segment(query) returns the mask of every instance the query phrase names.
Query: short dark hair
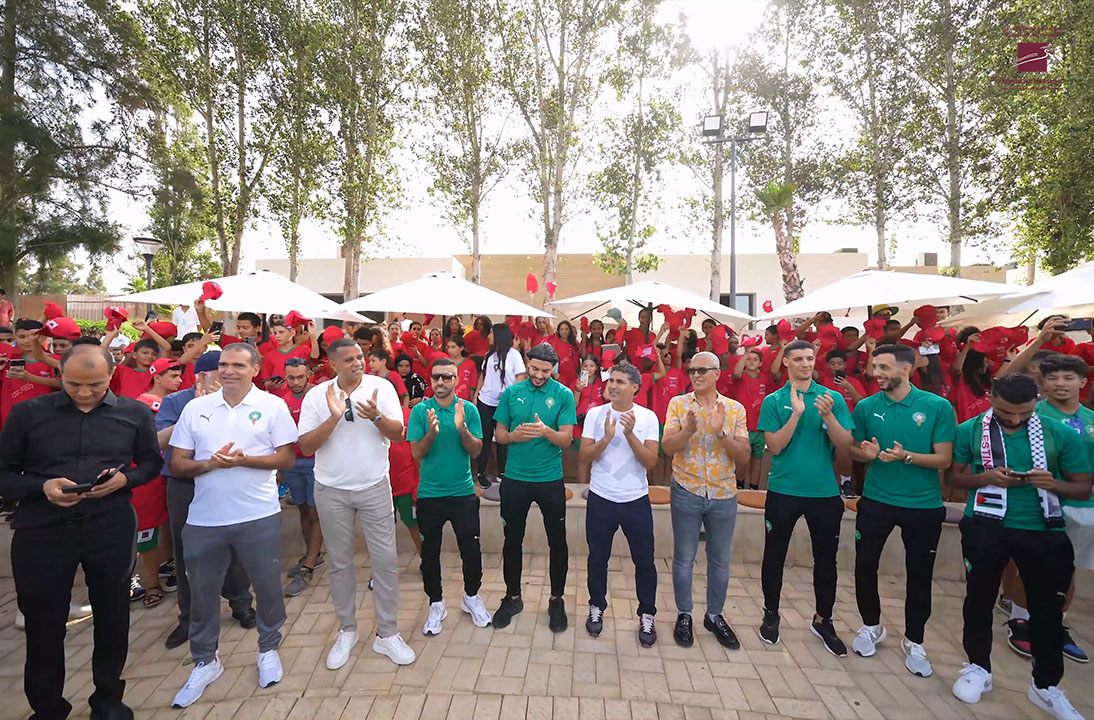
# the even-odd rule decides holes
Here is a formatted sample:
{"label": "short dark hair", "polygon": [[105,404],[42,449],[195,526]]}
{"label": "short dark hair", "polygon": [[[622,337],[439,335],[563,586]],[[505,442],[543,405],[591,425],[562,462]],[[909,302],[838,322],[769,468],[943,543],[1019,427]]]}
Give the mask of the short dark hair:
{"label": "short dark hair", "polygon": [[558,363],[559,359],[556,350],[548,343],[544,342],[537,345],[530,349],[527,356],[529,360],[536,360],[550,363],[553,365]]}
{"label": "short dark hair", "polygon": [[451,357],[437,357],[433,362],[433,367],[440,365],[450,365],[456,367],[455,361],[450,358]]}
{"label": "short dark hair", "polygon": [[134,352],[139,351],[146,348],[150,348],[158,352],[161,346],[154,340],[150,338],[144,338],[136,342],[134,348]]}
{"label": "short dark hair", "polygon": [[358,346],[356,342],[349,338],[343,337],[335,340],[328,345],[327,350],[328,356],[330,356],[334,353],[344,348],[357,348]]}
{"label": "short dark hair", "polygon": [[248,354],[252,366],[257,366],[260,362],[260,356],[257,349],[249,343],[239,343],[230,343],[221,350],[221,357],[224,353],[234,351],[238,352],[242,351]]}
{"label": "short dark hair", "polygon": [[355,340],[371,341],[373,337],[372,329],[362,326],[354,331],[353,338]]}
{"label": "short dark hair", "polygon": [[681,362],[690,362],[698,352],[697,350],[687,350],[681,354]]}
{"label": "short dark hair", "polygon": [[0,326],[0,333],[12,333],[13,331],[11,327],[5,326]]}
{"label": "short dark hair", "polygon": [[[87,335],[82,335],[71,342],[73,346],[80,345],[101,345],[100,339],[96,337]],[[1,327],[0,331],[2,331]]]}
{"label": "short dark hair", "polygon": [[841,329],[841,334],[849,331],[853,331],[861,334],[860,329],[854,326],[846,326]]}
{"label": "short dark hair", "polygon": [[176,352],[180,352],[184,351],[184,342],[176,339],[170,341],[171,351]]}
{"label": "short dark hair", "polygon": [[1054,317],[1054,315],[1050,315],[1041,319],[1036,326],[1038,330],[1043,330],[1046,325],[1048,321]]}
{"label": "short dark hair", "polygon": [[800,339],[792,342],[787,345],[784,351],[784,357],[788,356],[791,353],[796,351],[805,350],[814,351],[814,347],[812,343],[805,340]]}
{"label": "short dark hair", "polygon": [[1012,404],[1024,404],[1037,400],[1039,393],[1036,381],[1030,376],[1018,373],[1014,373],[994,379],[991,391],[993,397],[998,397]]}
{"label": "short dark hair", "polygon": [[893,327],[902,327],[900,320],[894,318],[890,318],[885,324],[886,328]]}
{"label": "short dark hair", "polygon": [[256,313],[250,312],[242,312],[237,315],[236,321],[246,321],[255,327],[261,327],[262,322],[260,318]]}
{"label": "short dark hair", "polygon": [[879,346],[873,351],[872,356],[876,357],[883,354],[892,354],[898,364],[911,365],[915,365],[915,351],[910,346],[899,344],[887,344]]}
{"label": "short dark hair", "polygon": [[1036,365],[1040,365],[1049,356],[1060,354],[1052,350],[1041,349],[1036,351],[1035,351],[1031,357],[1031,364]]}
{"label": "short dark hair", "polygon": [[409,354],[401,353],[395,357],[394,361],[394,365],[397,367],[401,362],[405,361],[413,366],[413,360]]}
{"label": "short dark hair", "polygon": [[835,359],[841,359],[845,361],[847,360],[847,353],[840,349],[836,348],[826,353],[825,360],[828,361]]}
{"label": "short dark hair", "polygon": [[959,343],[963,344],[967,343],[969,338],[971,335],[981,333],[980,329],[974,326],[967,326],[960,330],[957,337]]}
{"label": "short dark hair", "polygon": [[614,364],[611,370],[612,373],[619,372],[625,374],[630,382],[641,387],[642,381],[642,375],[638,368],[628,361],[624,359]]}
{"label": "short dark hair", "polygon": [[37,320],[22,318],[16,321],[15,326],[15,330],[34,331],[39,330],[43,328],[43,324]]}
{"label": "short dark hair", "polygon": [[[84,348],[92,347],[91,343],[74,344],[60,359],[60,369],[63,375],[64,369],[69,359],[78,354],[85,354],[93,351]],[[115,364],[112,353],[106,348],[99,344],[95,344],[94,347],[105,360],[107,364],[108,372],[113,372]]]}
{"label": "short dark hair", "polygon": [[274,320],[276,321],[271,321],[267,324],[271,329],[275,327],[283,327],[289,329],[283,320]]}
{"label": "short dark hair", "polygon": [[1055,353],[1044,359],[1040,364],[1040,371],[1043,377],[1053,373],[1064,372],[1072,372],[1076,374],[1081,378],[1086,378],[1090,368],[1081,358],[1074,356]]}
{"label": "short dark hair", "polygon": [[380,359],[386,362],[390,361],[391,357],[389,352],[383,348],[377,348],[370,351],[369,354],[369,358],[375,357]]}
{"label": "short dark hair", "polygon": [[766,333],[778,334],[778,325],[773,324],[764,329]]}
{"label": "short dark hair", "polygon": [[203,337],[202,333],[196,332],[190,332],[182,336],[181,340],[183,344],[193,341],[198,341]]}

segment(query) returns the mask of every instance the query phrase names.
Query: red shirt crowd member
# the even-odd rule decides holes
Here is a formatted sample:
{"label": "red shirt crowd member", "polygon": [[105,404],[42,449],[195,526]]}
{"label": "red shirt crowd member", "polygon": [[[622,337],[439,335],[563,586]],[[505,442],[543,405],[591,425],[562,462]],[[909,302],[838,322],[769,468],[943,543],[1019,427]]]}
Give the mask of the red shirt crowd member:
{"label": "red shirt crowd member", "polygon": [[[681,357],[674,360],[672,350],[667,347],[658,350],[657,367],[653,374],[653,409],[663,430],[666,420],[667,408],[670,400],[674,397],[687,393],[689,389],[689,383],[686,370],[687,365],[690,361],[690,355],[685,363]],[[683,344],[678,344],[677,348],[682,348]]]}
{"label": "red shirt crowd member", "polygon": [[555,350],[559,358],[558,369],[558,381],[571,390],[575,389],[581,361],[581,357],[574,328],[569,321],[564,320],[558,323],[555,333],[546,340]]}
{"label": "red shirt crowd member", "polygon": [[464,348],[468,356],[473,356],[484,357],[489,353],[492,323],[490,318],[484,315],[480,315],[475,318],[472,329],[463,336]]}
{"label": "red shirt crowd member", "polygon": [[639,312],[639,327],[627,329],[623,339],[624,351],[632,363],[641,369],[643,367],[642,354],[645,348],[656,344],[656,334],[651,330],[652,318],[652,309],[643,307]]}
{"label": "red shirt crowd member", "polygon": [[[478,384],[478,369],[475,361],[465,356],[466,348],[465,339],[457,335],[451,335],[446,342],[447,357],[456,363],[456,386],[454,392],[456,396],[475,404]],[[432,385],[431,383],[425,396],[432,397]],[[432,363],[429,371],[432,375]]]}
{"label": "red shirt crowd member", "polygon": [[[764,336],[765,346],[761,350],[762,358],[761,371],[772,377],[776,388],[780,387],[785,383],[786,373],[781,371],[781,356],[778,363],[774,362],[776,357],[787,343],[780,338],[777,325],[770,325],[765,329]],[[779,372],[777,378],[774,369]]]}
{"label": "red shirt crowd member", "polygon": [[[1082,359],[1090,369],[1087,376],[1087,382],[1080,392],[1080,401],[1089,405],[1092,394],[1092,384],[1094,384],[1094,342],[1077,343],[1072,354]],[[1094,324],[1088,331],[1093,342],[1094,340]]]}
{"label": "red shirt crowd member", "polygon": [[[270,326],[270,334],[276,344],[273,349],[263,354],[260,373],[258,377],[267,391],[276,392],[281,390],[285,384],[285,361],[290,357],[297,357],[306,361],[311,358],[312,348],[296,343],[296,333],[292,328],[288,328],[283,322],[276,322]],[[317,346],[314,353],[318,356]]]}
{"label": "red shirt crowd member", "polygon": [[990,387],[992,378],[991,365],[987,355],[972,348],[972,344],[979,341],[980,337],[977,328],[966,328],[958,338],[966,343],[958,354],[951,368],[951,374],[954,379],[951,386],[949,398],[955,409],[958,425],[990,409],[991,405]]}
{"label": "red shirt crowd member", "polygon": [[605,403],[604,393],[606,384],[601,378],[600,362],[596,355],[589,354],[584,357],[575,386],[575,398],[576,414],[578,421],[574,426],[573,433],[575,439],[581,438],[584,416],[592,409]]}
{"label": "red shirt crowd member", "polygon": [[110,384],[110,389],[116,394],[136,399],[149,390],[152,384],[152,377],[149,369],[159,354],[159,347],[155,341],[149,338],[143,338],[135,344],[133,354],[134,366],[120,365],[116,366]]}
{"label": "red shirt crowd member", "polygon": [[583,330],[580,345],[582,358],[588,355],[593,355],[597,358],[598,362],[602,356],[601,346],[605,343],[604,326],[601,320],[587,321],[582,317],[583,326],[589,329]]}
{"label": "red shirt crowd member", "polygon": [[0,427],[6,420],[14,405],[29,399],[46,394],[60,387],[60,382],[56,379],[54,369],[51,365],[36,359],[33,348],[33,343],[42,343],[38,331],[44,326],[39,321],[22,319],[15,322],[15,346],[7,345],[0,346],[0,382]]}
{"label": "red shirt crowd member", "polygon": [[367,357],[370,374],[388,379],[394,387],[401,403],[404,408],[409,407],[409,395],[401,376],[397,373],[388,369],[388,365],[391,359],[386,350],[378,349],[370,352]]}
{"label": "red shirt crowd member", "polygon": [[[145,395],[154,397],[161,400],[168,395],[181,389],[183,367],[178,361],[168,358],[159,358],[152,363],[149,369],[152,383]],[[158,407],[153,409],[158,411]]]}
{"label": "red shirt crowd member", "polygon": [[[309,390],[313,387],[306,361],[301,358],[295,357],[286,359],[285,372],[286,381],[275,394],[284,400],[294,421],[298,424],[303,400]],[[315,455],[304,455],[297,444],[295,450],[296,458],[313,458]]]}
{"label": "red shirt crowd member", "polygon": [[850,410],[854,409],[855,405],[867,396],[866,390],[860,380],[848,374],[847,369],[847,356],[845,350],[833,349],[826,354],[826,372],[820,374],[821,384],[842,394]]}
{"label": "red shirt crowd member", "polygon": [[396,512],[401,518],[408,530],[420,557],[421,553],[421,536],[417,527],[415,510],[419,480],[419,467],[413,457],[410,443],[406,439],[406,429],[408,425],[411,411],[410,407],[403,407],[403,436],[399,442],[392,441],[389,446],[389,472],[392,495]]}
{"label": "red shirt crowd member", "polygon": [[196,381],[193,365],[197,358],[206,352],[209,346],[219,341],[219,333],[205,333],[191,332],[182,337],[182,354],[178,359],[182,369],[181,383],[179,389],[184,390],[194,386]]}
{"label": "red shirt crowd member", "polygon": [[393,321],[388,324],[387,330],[390,348],[392,353],[396,356],[403,352],[403,345],[401,341],[402,332],[402,327],[399,321]]}

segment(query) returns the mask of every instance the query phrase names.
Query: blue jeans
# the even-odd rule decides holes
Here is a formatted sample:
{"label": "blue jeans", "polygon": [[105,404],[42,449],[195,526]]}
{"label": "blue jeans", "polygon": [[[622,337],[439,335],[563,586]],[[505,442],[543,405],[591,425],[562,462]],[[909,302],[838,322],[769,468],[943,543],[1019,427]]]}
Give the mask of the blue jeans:
{"label": "blue jeans", "polygon": [[693,568],[698,549],[700,529],[705,527],[707,567],[707,613],[714,615],[722,614],[730,576],[729,565],[738,505],[736,497],[725,499],[707,499],[694,494],[673,481],[671,488],[671,512],[674,540],[673,565],[673,586],[678,612],[691,614],[693,609],[692,590]]}
{"label": "blue jeans", "polygon": [[314,489],[315,481],[314,468],[315,458],[297,458],[292,469],[282,471],[282,482],[288,488],[290,496],[290,504],[294,506],[307,505],[311,507],[316,507]]}

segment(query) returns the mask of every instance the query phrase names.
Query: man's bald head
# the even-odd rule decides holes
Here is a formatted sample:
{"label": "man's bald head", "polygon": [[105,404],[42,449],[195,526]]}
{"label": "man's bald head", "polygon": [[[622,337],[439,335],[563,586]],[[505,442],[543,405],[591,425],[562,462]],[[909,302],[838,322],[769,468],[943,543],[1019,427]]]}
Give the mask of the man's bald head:
{"label": "man's bald head", "polygon": [[62,376],[65,372],[66,365],[73,361],[77,362],[82,370],[91,371],[99,369],[101,364],[105,362],[105,370],[108,375],[112,373],[114,368],[114,361],[113,356],[109,350],[101,345],[83,344],[76,344],[61,357],[60,366]]}
{"label": "man's bald head", "polygon": [[64,391],[81,411],[88,412],[102,402],[108,391],[114,365],[113,357],[108,349],[99,345],[76,345],[61,358],[61,380]]}

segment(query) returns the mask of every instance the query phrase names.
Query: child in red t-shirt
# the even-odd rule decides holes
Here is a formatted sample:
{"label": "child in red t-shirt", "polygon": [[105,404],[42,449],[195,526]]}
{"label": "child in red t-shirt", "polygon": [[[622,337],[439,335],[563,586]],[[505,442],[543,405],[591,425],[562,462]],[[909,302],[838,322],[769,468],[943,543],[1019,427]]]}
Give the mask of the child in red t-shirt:
{"label": "child in red t-shirt", "polygon": [[[760,410],[765,396],[775,390],[776,382],[771,373],[763,370],[763,352],[757,348],[749,348],[734,368],[728,395],[742,404],[746,411],[746,422],[751,449],[751,459],[748,466],[747,477],[748,484],[751,489],[758,489],[759,485],[765,446],[764,434],[757,430]],[[780,345],[772,360],[771,368],[773,372],[779,373],[784,345]],[[738,488],[744,488],[744,477],[738,481]]]}
{"label": "child in red t-shirt", "polygon": [[403,407],[404,426],[402,440],[389,444],[389,471],[393,500],[397,517],[406,526],[420,558],[421,556],[421,538],[416,518],[416,499],[419,481],[419,467],[412,455],[411,445],[406,439],[406,428],[409,423],[411,408]]}
{"label": "child in red t-shirt", "polygon": [[60,387],[59,381],[55,376],[54,368],[50,364],[37,360],[32,345],[42,342],[37,332],[42,328],[42,323],[32,320],[23,319],[16,322],[14,346],[5,344],[0,347],[0,420],[0,428],[9,415],[13,406],[20,402],[46,394]]}
{"label": "child in red t-shirt", "polygon": [[409,395],[406,386],[399,374],[388,369],[391,358],[385,349],[375,349],[368,354],[368,367],[370,374],[385,378],[391,382],[395,389],[401,404],[405,408],[409,408]]}
{"label": "child in red t-shirt", "polygon": [[[319,353],[318,342],[307,343],[303,342],[297,342],[295,330],[286,326],[283,322],[275,322],[270,325],[270,333],[277,346],[263,354],[260,372],[258,378],[262,383],[265,390],[277,393],[285,387],[285,361],[292,356],[307,360],[314,358],[318,359]],[[311,324],[310,329],[315,330],[315,326]]]}
{"label": "child in red t-shirt", "polygon": [[[144,591],[142,602],[144,607],[151,608],[161,603],[164,598],[164,587],[160,587],[160,567],[173,557],[173,548],[171,536],[169,532],[166,493],[166,480],[161,474],[150,482],[132,489],[131,501],[137,516],[137,541],[136,548],[142,561],[138,579]],[[171,363],[169,369],[161,364],[162,369],[158,372],[168,383],[161,383],[161,391],[169,386],[177,386],[181,375],[181,369],[171,361],[164,359],[162,363]],[[153,412],[158,412],[163,395],[144,393],[135,398],[148,405]],[[164,585],[173,592],[177,588],[174,577],[169,577]]]}

